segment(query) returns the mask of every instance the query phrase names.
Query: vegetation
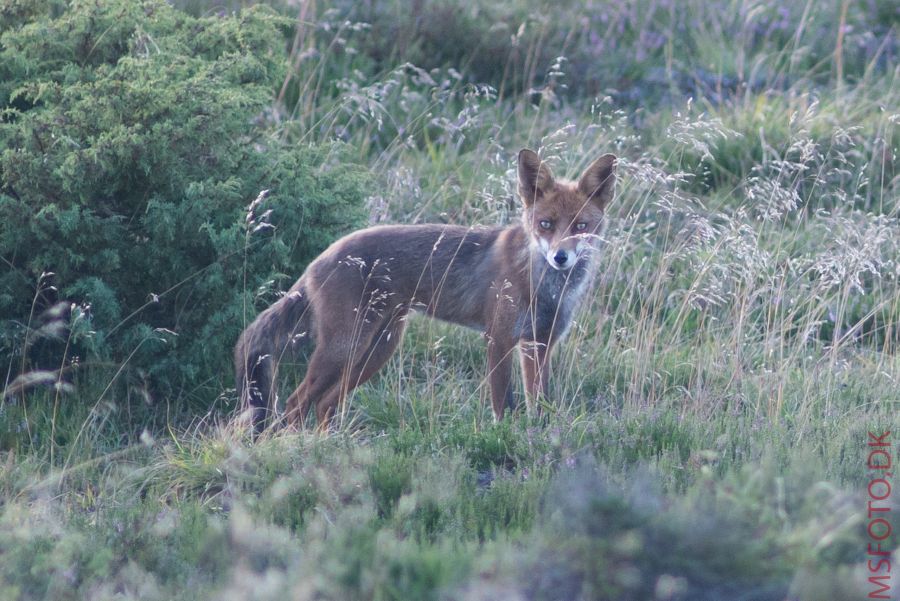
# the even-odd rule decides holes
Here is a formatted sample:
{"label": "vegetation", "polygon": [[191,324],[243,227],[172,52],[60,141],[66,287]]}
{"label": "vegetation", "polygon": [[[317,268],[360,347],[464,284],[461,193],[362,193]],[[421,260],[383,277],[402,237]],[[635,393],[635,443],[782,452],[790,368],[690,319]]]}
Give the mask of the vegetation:
{"label": "vegetation", "polygon": [[[868,594],[867,432],[900,434],[896,389],[900,371],[900,235],[897,164],[899,15],[892,3],[669,2],[579,3],[436,1],[229,3],[7,0],[0,2],[0,262],[0,354],[7,373],[0,408],[0,598],[7,599],[859,599]],[[604,151],[619,154],[621,176],[595,289],[558,354],[544,415],[491,422],[479,335],[431,321],[414,320],[401,350],[377,378],[356,391],[330,433],[274,431],[255,440],[236,422],[229,350],[243,324],[284,290],[330,239],[365,222],[507,223],[517,218],[512,159],[521,146],[534,147],[560,173],[575,174]],[[882,548],[899,548],[898,521]]]}
{"label": "vegetation", "polygon": [[[27,318],[62,300],[77,302],[72,319],[81,322],[68,339],[66,362],[74,355],[113,363],[107,377],[126,366],[131,386],[178,397],[193,394],[182,389],[202,388],[201,408],[230,366],[227,352],[260,297],[271,300],[271,285],[310,259],[337,233],[360,221],[363,195],[360,174],[343,162],[340,148],[325,144],[313,147],[281,141],[266,122],[273,87],[284,78],[280,18],[261,8],[247,10],[240,19],[193,18],[160,2],[75,4],[56,18],[44,16],[4,32],[2,54],[6,116],[0,134],[5,145],[0,162],[3,180],[0,213],[6,226],[0,246],[9,268],[3,273],[0,311],[10,322],[4,333],[4,349],[25,358],[28,341]],[[263,188],[271,192],[248,212],[248,207]],[[204,385],[214,376],[215,387]]]}

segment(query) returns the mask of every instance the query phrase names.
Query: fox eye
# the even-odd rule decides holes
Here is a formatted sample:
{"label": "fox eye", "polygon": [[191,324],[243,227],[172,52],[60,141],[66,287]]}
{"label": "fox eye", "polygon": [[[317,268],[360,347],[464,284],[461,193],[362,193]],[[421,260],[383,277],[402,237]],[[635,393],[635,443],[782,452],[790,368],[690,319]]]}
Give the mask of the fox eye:
{"label": "fox eye", "polygon": [[586,229],[587,227],[587,223],[583,222],[579,222],[575,224],[575,230],[578,231],[582,231]]}
{"label": "fox eye", "polygon": [[551,221],[547,220],[542,220],[538,223],[542,229],[548,230],[552,228],[552,224]]}

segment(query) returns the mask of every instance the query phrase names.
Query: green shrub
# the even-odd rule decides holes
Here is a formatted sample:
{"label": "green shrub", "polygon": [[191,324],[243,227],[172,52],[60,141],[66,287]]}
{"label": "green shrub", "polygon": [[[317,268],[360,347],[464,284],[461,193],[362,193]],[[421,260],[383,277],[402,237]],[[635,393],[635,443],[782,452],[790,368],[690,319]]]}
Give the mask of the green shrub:
{"label": "green shrub", "polygon": [[[857,562],[862,532],[853,516],[855,498],[802,473],[800,466],[809,471],[810,458],[776,475],[769,460],[718,479],[707,474],[678,496],[662,492],[657,475],[639,470],[628,475],[627,484],[588,458],[575,470],[559,472],[544,499],[544,514],[534,531],[535,541],[525,546],[534,556],[520,565],[518,580],[531,599],[585,599],[600,600],[662,599],[685,600],[817,598],[808,594],[810,583],[792,582],[793,574],[807,565],[830,566],[819,575],[834,587],[830,599],[856,598],[837,591],[855,585],[832,574],[849,572]],[[828,532],[830,542],[819,544],[823,532]]]}
{"label": "green shrub", "polygon": [[372,489],[379,517],[388,517],[392,514],[397,503],[402,495],[410,491],[412,477],[413,459],[409,456],[387,453],[369,469],[369,483]]}
{"label": "green shrub", "polygon": [[[139,1],[74,2],[53,18],[44,10],[0,36],[0,146],[0,255],[9,268],[0,273],[0,319],[6,334],[0,353],[13,352],[10,334],[33,310],[62,299],[88,305],[92,340],[74,350],[121,364],[165,392],[230,380],[230,346],[258,305],[271,301],[271,284],[293,281],[305,263],[337,235],[358,223],[362,201],[361,171],[342,164],[340,147],[288,147],[273,131],[271,112],[273,91],[284,76],[284,22],[270,10],[259,6],[234,16],[191,17],[158,0]],[[248,206],[263,188],[272,192],[248,213]]]}

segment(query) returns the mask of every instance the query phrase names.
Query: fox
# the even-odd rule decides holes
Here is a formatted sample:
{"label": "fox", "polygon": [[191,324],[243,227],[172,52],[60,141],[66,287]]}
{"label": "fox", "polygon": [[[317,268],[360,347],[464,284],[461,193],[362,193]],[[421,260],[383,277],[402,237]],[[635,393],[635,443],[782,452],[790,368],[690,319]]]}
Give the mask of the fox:
{"label": "fox", "polygon": [[308,358],[306,375],[286,400],[283,417],[288,426],[303,427],[313,410],[318,427],[325,430],[350,391],[372,378],[386,363],[402,341],[409,314],[418,313],[481,331],[487,344],[487,377],[494,420],[502,421],[506,407],[513,407],[512,369],[517,348],[528,413],[547,395],[553,347],[566,335],[575,312],[592,279],[606,210],[615,193],[617,157],[606,153],[592,162],[576,181],[556,178],[538,154],[526,148],[517,154],[517,192],[523,208],[520,222],[502,228],[437,224],[372,226],[349,234],[333,243],[313,261],[287,293],[260,314],[241,334],[234,350],[237,392],[257,432],[271,418],[278,416],[276,386],[278,367],[285,358],[305,351]]}

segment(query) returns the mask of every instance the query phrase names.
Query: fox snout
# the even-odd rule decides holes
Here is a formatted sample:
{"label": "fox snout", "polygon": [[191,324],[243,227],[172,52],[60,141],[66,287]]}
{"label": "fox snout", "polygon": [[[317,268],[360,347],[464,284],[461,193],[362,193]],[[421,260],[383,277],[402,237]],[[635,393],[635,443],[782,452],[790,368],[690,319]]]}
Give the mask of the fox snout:
{"label": "fox snout", "polygon": [[541,253],[552,268],[563,271],[570,269],[575,265],[579,258],[582,244],[579,244],[572,248],[561,245],[554,245],[540,236],[537,240],[537,244],[541,251]]}
{"label": "fox snout", "polygon": [[559,270],[567,270],[574,265],[578,258],[577,253],[572,250],[558,249],[554,252],[552,251],[547,253],[547,259],[551,266]]}
{"label": "fox snout", "polygon": [[563,267],[568,263],[569,259],[569,255],[566,251],[558,250],[555,255],[554,254],[553,262],[561,267]]}

